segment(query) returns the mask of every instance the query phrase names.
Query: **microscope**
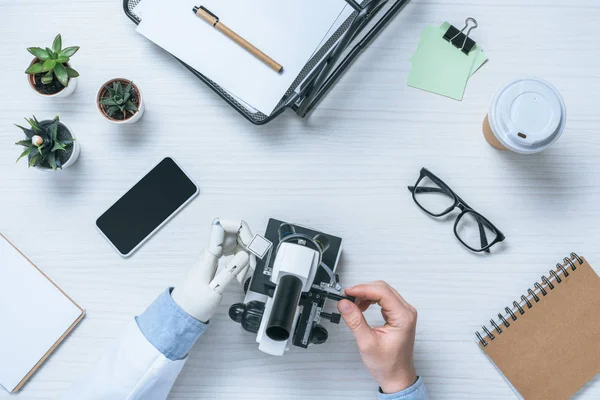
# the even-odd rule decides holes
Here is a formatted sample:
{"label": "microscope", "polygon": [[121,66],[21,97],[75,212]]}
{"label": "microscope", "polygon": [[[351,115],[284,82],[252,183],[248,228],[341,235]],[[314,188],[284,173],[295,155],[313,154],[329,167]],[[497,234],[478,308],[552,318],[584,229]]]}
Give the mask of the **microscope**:
{"label": "microscope", "polygon": [[324,311],[327,300],[338,301],[342,299],[355,300],[350,297],[343,296],[338,276],[335,272],[341,252],[341,238],[315,231],[305,227],[294,225],[271,218],[264,237],[256,236],[264,242],[257,246],[265,251],[259,255],[253,276],[244,282],[245,302],[233,304],[228,311],[232,320],[241,324],[243,329],[256,335],[259,350],[271,355],[282,356],[292,345],[306,349],[310,344],[323,344],[328,338],[328,331],[322,323],[326,319],[332,323],[339,324],[341,316],[337,313],[329,313]]}

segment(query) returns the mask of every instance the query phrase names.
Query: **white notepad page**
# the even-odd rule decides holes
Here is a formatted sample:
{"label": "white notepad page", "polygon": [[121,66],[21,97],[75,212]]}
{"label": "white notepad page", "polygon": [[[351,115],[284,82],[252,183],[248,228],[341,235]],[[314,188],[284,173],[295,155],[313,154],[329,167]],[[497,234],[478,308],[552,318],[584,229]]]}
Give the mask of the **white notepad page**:
{"label": "white notepad page", "polygon": [[[143,0],[143,20],[137,27],[137,31],[256,109],[267,115],[273,111],[347,4],[344,0],[303,0],[298,3],[276,0],[170,0]],[[202,5],[219,17],[220,21],[283,66],[283,72],[278,74],[193,13],[192,8]]]}
{"label": "white notepad page", "polygon": [[11,393],[48,352],[81,316],[83,312],[63,293],[0,234],[0,384]]}

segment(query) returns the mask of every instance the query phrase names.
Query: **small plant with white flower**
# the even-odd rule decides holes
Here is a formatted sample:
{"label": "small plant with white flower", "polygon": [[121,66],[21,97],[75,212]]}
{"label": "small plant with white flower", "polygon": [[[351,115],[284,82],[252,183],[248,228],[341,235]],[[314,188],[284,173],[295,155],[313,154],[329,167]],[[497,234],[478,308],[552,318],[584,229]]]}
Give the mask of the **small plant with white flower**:
{"label": "small plant with white flower", "polygon": [[38,121],[35,116],[29,119],[25,118],[31,128],[16,125],[24,132],[26,138],[15,143],[26,148],[18,157],[17,162],[22,158],[27,157],[29,167],[35,167],[39,169],[50,170],[55,170],[65,168],[73,164],[76,160],[79,154],[80,148],[70,130],[60,121],[58,116],[51,120]]}

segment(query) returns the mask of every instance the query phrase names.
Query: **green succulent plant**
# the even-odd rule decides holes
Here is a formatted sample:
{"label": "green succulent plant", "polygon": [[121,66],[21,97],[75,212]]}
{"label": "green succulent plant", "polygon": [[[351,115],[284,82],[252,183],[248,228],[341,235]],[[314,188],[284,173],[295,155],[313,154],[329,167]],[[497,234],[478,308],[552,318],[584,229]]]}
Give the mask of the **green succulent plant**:
{"label": "green succulent plant", "polygon": [[106,86],[106,91],[104,95],[100,100],[100,102],[109,117],[115,119],[115,116],[119,113],[123,114],[123,119],[127,118],[128,113],[133,114],[139,110],[132,100],[132,82],[131,80],[127,86],[122,85],[120,81],[114,81],[111,88],[111,86]]}
{"label": "green succulent plant", "polygon": [[51,48],[30,47],[26,49],[40,61],[31,65],[24,73],[34,75],[42,73],[44,74],[41,78],[41,82],[45,85],[51,84],[55,76],[63,86],[67,86],[69,78],[79,77],[79,73],[66,65],[74,54],[79,50],[78,46],[69,47],[62,49],[62,39],[59,33],[54,40]]}
{"label": "green succulent plant", "polygon": [[24,118],[32,128],[27,128],[17,125],[26,135],[27,139],[19,141],[14,144],[26,147],[17,160],[17,162],[22,158],[28,156],[29,167],[36,166],[50,168],[54,170],[62,168],[62,164],[66,161],[65,158],[67,150],[72,147],[74,140],[70,135],[60,132],[58,115],[51,121],[43,121],[41,124],[34,115],[31,119]]}

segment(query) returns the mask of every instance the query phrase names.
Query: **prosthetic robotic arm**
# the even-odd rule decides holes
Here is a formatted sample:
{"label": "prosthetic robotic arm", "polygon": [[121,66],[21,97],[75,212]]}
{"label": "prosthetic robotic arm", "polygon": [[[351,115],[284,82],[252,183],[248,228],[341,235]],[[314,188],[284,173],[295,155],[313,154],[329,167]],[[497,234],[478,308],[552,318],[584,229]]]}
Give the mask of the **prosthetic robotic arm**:
{"label": "prosthetic robotic arm", "polygon": [[[256,264],[256,257],[247,251],[247,246],[253,238],[252,232],[245,221],[237,220],[222,220],[218,218],[213,221],[208,246],[202,253],[181,282],[175,288],[172,293],[173,300],[187,313],[202,322],[208,322],[216,310],[222,299],[222,295],[226,287],[231,281],[236,280],[245,286],[252,277]],[[220,257],[235,255],[217,275],[218,264]]]}

